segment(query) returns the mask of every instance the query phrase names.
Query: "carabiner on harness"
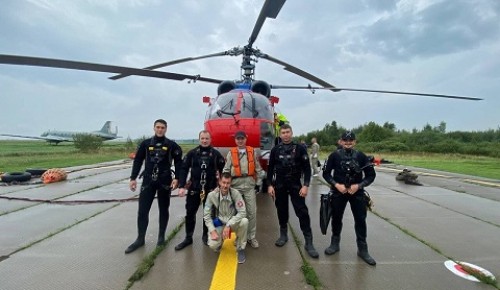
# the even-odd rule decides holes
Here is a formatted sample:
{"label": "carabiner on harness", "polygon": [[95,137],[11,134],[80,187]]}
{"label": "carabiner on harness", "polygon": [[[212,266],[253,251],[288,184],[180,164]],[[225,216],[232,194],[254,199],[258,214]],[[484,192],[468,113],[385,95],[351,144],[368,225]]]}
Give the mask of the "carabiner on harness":
{"label": "carabiner on harness", "polygon": [[155,164],[153,168],[152,175],[152,181],[156,181],[158,180],[158,176],[159,170],[157,164]]}
{"label": "carabiner on harness", "polygon": [[[201,189],[200,194],[200,198],[202,203],[205,197],[205,193],[206,177],[206,172],[204,169],[201,174],[200,181]],[[202,166],[203,169],[203,165],[205,165],[204,163]],[[206,166],[205,167],[206,169]]]}

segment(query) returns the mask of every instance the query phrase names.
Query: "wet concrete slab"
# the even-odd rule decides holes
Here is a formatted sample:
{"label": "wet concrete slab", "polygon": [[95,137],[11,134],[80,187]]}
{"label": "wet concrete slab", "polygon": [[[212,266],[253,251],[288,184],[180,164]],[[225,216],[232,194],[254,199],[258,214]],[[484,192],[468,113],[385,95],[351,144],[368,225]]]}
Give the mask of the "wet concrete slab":
{"label": "wet concrete slab", "polygon": [[128,169],[122,169],[117,171],[107,172],[102,174],[89,176],[85,178],[54,183],[49,184],[31,189],[27,189],[3,195],[5,197],[21,198],[40,199],[56,199],[89,190],[118,182],[127,178],[130,173]]}
{"label": "wet concrete slab", "polygon": [[96,204],[75,206],[42,204],[41,205],[12,213],[6,215],[0,216],[0,241],[0,255],[8,255],[30,244],[46,237],[78,222],[94,215],[94,214],[112,206],[108,204]]}
{"label": "wet concrete slab", "polygon": [[14,211],[28,207],[33,206],[33,202],[24,201],[10,200],[4,199],[0,199],[0,216],[11,212]]}
{"label": "wet concrete slab", "polygon": [[[409,230],[420,238],[429,242],[436,247],[446,249],[445,253],[458,259],[467,258],[490,257],[495,254],[500,260],[500,251],[496,250],[498,245],[492,241],[500,241],[500,226],[485,222],[490,215],[488,211],[498,213],[500,209],[498,202],[492,201],[488,204],[484,204],[484,199],[476,197],[473,203],[466,197],[472,209],[464,213],[452,203],[448,204],[444,202],[442,206],[436,203],[431,203],[403,194],[393,196],[380,196],[376,212]],[[434,188],[428,188],[431,192]],[[462,203],[457,204],[462,207]]]}
{"label": "wet concrete slab", "polygon": [[[406,189],[403,193],[424,201],[438,205],[442,208],[444,208],[469,216],[498,225],[500,227],[500,212],[498,209],[500,205],[500,202],[477,196],[453,191],[432,186],[419,186]],[[392,187],[389,189],[400,191],[402,190]]]}
{"label": "wet concrete slab", "polygon": [[[237,284],[236,289],[314,289],[305,282],[301,269],[302,261],[299,253],[292,239],[283,248],[277,248],[274,243],[278,236],[278,224],[274,204],[269,196],[261,194],[257,196],[258,206],[258,221],[257,238],[260,244],[259,249],[254,249],[247,245],[246,251],[246,263],[237,266]],[[185,238],[185,228],[179,232],[155,261],[155,265],[145,278],[135,283],[131,289],[137,290],[142,289],[209,289],[219,254],[214,252],[201,242],[201,224],[202,216],[200,207],[198,214],[193,244],[180,251],[175,251],[174,247]],[[170,215],[181,219],[185,214],[184,206],[172,206]],[[176,197],[184,205],[185,199]]]}
{"label": "wet concrete slab", "polygon": [[[108,172],[105,177],[110,178],[106,181],[103,177],[97,178],[96,177],[83,183],[63,182],[45,185],[30,189],[24,187],[20,190],[12,193],[3,195],[0,199],[0,216],[7,213],[12,212],[45,203],[47,201],[58,199],[70,200],[95,199],[118,199],[129,198],[133,196],[127,189],[126,180],[123,179],[125,172],[121,171],[112,175]],[[68,199],[63,197],[68,195]],[[27,199],[32,201],[22,201]]]}
{"label": "wet concrete slab", "polygon": [[139,192],[133,192],[128,189],[129,184],[128,180],[121,180],[121,181],[107,185],[95,188],[81,192],[76,195],[73,195],[58,199],[58,201],[64,202],[68,201],[72,201],[76,202],[81,201],[93,201],[97,202],[106,201],[112,202],[113,200],[120,201],[124,201],[129,199],[133,200],[137,199]]}
{"label": "wet concrete slab", "polygon": [[[357,257],[352,215],[348,206],[345,213],[340,253],[327,257],[323,252],[330,242],[330,231],[325,237],[319,231],[319,194],[329,190],[317,179],[312,181],[307,201],[310,212],[315,245],[320,255],[320,259],[313,259],[304,254],[325,289],[494,289],[490,286],[462,279],[446,269],[443,263],[450,257],[486,268],[498,278],[500,274],[500,252],[496,250],[500,236],[500,227],[493,224],[500,209],[498,202],[439,187],[432,179],[422,187],[402,185],[394,180],[394,173],[378,170],[377,180],[368,189],[375,201],[375,213],[368,214],[368,242],[371,253],[378,262],[376,267],[369,266]],[[157,233],[157,201],[152,206],[146,246],[128,255],[122,252],[135,239],[137,202],[113,203],[68,206],[43,204],[0,216],[0,249],[4,248],[3,232],[12,231],[17,237],[4,238],[12,247],[51,232],[52,228],[43,225],[44,218],[55,224],[81,216],[87,216],[99,206],[103,206],[103,212],[12,255],[6,259],[0,257],[0,289],[124,289],[137,267],[155,248]],[[302,261],[297,246],[292,239],[281,249],[273,245],[279,234],[275,206],[267,195],[258,195],[258,231],[259,249],[246,248],[247,261],[237,268],[236,289],[313,289],[306,282],[301,271]],[[131,289],[209,289],[218,255],[201,243],[201,208],[198,215],[194,244],[176,253],[174,246],[184,239],[184,227],[157,257],[151,270],[139,281],[135,282]],[[87,185],[87,190],[61,199],[66,200],[94,200],[135,196],[128,189],[129,168],[118,167],[113,171],[106,171],[81,177],[79,184]],[[185,199],[177,197],[174,190],[171,202],[168,233],[180,224],[185,214]],[[303,238],[292,207],[290,207],[290,225],[298,235],[302,250]],[[73,185],[69,183],[57,190],[61,194],[75,191]],[[486,193],[500,194],[500,189],[485,188]],[[476,195],[481,196],[483,187],[478,187]],[[0,209],[6,204],[0,199]],[[22,228],[14,226],[18,224],[27,224]],[[456,184],[460,181],[450,177]],[[442,252],[434,251],[433,246]]]}
{"label": "wet concrete slab", "polygon": [[[386,188],[380,180],[388,177],[379,172],[379,181],[368,188],[375,201],[375,210],[383,219],[369,212],[368,220],[368,241],[370,252],[377,261],[377,267],[370,267],[357,257],[353,218],[348,205],[345,212],[340,253],[332,256],[324,255],[324,249],[330,245],[331,228],[326,236],[322,235],[319,229],[319,193],[329,190],[326,186],[312,183],[307,200],[310,213],[316,249],[320,254],[320,259],[312,259],[306,255],[319,277],[324,289],[489,289],[487,285],[473,282],[457,277],[445,268],[444,263],[450,257],[482,266],[498,264],[493,268],[488,269],[496,276],[500,275],[500,251],[496,251],[498,243],[492,241],[500,241],[500,228],[459,213],[455,210],[444,208],[413,196]],[[290,207],[290,223],[303,242],[298,221]],[[418,239],[410,236],[392,224],[388,223],[385,218],[414,234]],[[417,240],[423,240],[440,249],[442,254],[438,253],[429,246]],[[493,201],[493,208],[500,212],[500,206]],[[483,203],[483,198],[474,197],[473,201]],[[454,192],[444,192],[440,190],[438,194],[457,194]],[[475,238],[482,240],[476,245]],[[414,185],[408,190],[416,190]],[[418,187],[421,191],[425,187]],[[426,191],[429,196],[434,196]]]}
{"label": "wet concrete slab", "polygon": [[23,185],[8,185],[4,183],[0,183],[0,196],[10,193],[26,190],[31,190],[31,189],[43,186],[43,184]]}
{"label": "wet concrete slab", "polygon": [[[123,203],[54,236],[13,255],[0,263],[0,277],[2,277],[2,289],[124,289],[130,276],[134,273],[137,267],[150,252],[155,249],[158,223],[156,210],[151,211],[149,227],[145,246],[128,255],[124,255],[124,249],[136,238],[136,221],[137,203]],[[167,231],[171,231],[179,221],[170,221]]]}
{"label": "wet concrete slab", "polygon": [[238,267],[237,282],[237,290],[248,289],[313,289],[313,287],[307,284],[300,267],[303,265],[302,259],[296,245],[293,240],[292,236],[290,233],[288,243],[281,247],[277,247],[273,244],[279,236],[279,225],[276,210],[272,200],[267,194],[259,194],[257,197],[257,208],[258,212],[257,223],[257,232],[256,237],[260,244],[258,249],[253,249],[248,243],[246,252],[247,254],[247,261],[242,265]]}
{"label": "wet concrete slab", "polygon": [[[409,168],[420,177],[417,179],[425,186],[432,186],[450,190],[455,192],[478,196],[486,198],[490,200],[500,201],[500,180],[491,179],[489,178],[473,177],[461,174],[445,173],[433,170],[417,168]],[[376,178],[376,183],[388,185],[395,185],[408,188],[413,186],[400,181],[396,181],[395,176],[404,168],[400,166],[392,166],[390,167],[377,167],[377,171],[386,173]]]}

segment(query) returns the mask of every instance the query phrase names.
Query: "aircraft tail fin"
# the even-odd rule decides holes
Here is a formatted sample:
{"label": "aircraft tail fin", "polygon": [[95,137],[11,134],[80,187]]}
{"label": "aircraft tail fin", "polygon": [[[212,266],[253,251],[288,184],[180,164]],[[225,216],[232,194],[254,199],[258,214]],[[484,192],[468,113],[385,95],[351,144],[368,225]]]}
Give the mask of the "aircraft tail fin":
{"label": "aircraft tail fin", "polygon": [[111,129],[111,121],[106,121],[106,122],[100,130],[100,132],[107,134],[114,134]]}

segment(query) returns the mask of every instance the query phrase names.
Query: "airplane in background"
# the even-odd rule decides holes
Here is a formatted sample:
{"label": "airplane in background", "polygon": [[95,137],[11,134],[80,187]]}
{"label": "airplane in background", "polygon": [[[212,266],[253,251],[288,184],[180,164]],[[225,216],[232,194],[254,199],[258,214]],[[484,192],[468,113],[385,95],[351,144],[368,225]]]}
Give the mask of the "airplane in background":
{"label": "airplane in background", "polygon": [[53,131],[49,130],[41,134],[40,136],[41,137],[10,134],[0,134],[0,136],[23,138],[45,140],[51,144],[57,145],[61,142],[73,142],[73,137],[78,134],[88,134],[100,137],[105,141],[120,138],[122,137],[118,135],[118,129],[116,126],[114,134],[111,129],[111,121],[106,121],[106,122],[101,129],[97,131],[87,132],[58,131],[54,130]]}

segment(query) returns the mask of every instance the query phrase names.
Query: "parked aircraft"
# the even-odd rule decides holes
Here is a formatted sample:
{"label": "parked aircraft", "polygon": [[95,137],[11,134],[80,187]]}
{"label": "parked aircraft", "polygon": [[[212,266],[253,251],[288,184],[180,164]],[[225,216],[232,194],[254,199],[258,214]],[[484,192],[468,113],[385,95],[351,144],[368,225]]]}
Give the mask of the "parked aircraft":
{"label": "parked aircraft", "polygon": [[62,142],[73,142],[73,137],[77,134],[89,134],[100,137],[105,141],[120,138],[122,137],[118,135],[118,129],[116,126],[114,134],[111,129],[111,121],[106,121],[106,122],[101,129],[97,131],[87,132],[81,131],[83,132],[66,131],[50,130],[42,133],[40,137],[11,134],[0,134],[0,136],[4,136],[22,138],[34,139],[45,140],[50,143],[56,145]]}

